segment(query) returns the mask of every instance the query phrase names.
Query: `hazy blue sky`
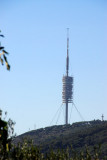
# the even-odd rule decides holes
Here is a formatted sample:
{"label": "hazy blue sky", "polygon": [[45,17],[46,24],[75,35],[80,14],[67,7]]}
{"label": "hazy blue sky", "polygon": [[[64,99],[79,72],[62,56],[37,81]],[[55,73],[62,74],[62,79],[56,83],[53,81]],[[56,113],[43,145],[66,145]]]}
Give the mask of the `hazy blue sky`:
{"label": "hazy blue sky", "polygon": [[[0,29],[5,36],[5,38],[0,39],[1,43],[9,53],[8,60],[11,66],[11,72],[7,71],[5,67],[0,66],[0,108],[8,112],[8,117],[10,117],[16,122],[15,131],[18,134],[24,133],[30,129],[46,127],[46,126],[55,125],[58,119],[58,124],[64,124],[64,111],[65,107],[63,104],[63,110],[59,119],[56,116],[52,124],[50,124],[55,114],[62,102],[62,77],[65,73],[66,57],[66,28],[69,27],[70,29],[69,35],[70,39],[70,69],[69,73],[74,77],[74,102],[81,113],[85,120],[101,119],[102,112],[104,116],[107,121],[107,1],[105,0],[32,0],[0,0]],[[72,111],[70,123],[81,121],[81,119],[76,110],[75,110],[70,103],[69,108],[69,112]]]}

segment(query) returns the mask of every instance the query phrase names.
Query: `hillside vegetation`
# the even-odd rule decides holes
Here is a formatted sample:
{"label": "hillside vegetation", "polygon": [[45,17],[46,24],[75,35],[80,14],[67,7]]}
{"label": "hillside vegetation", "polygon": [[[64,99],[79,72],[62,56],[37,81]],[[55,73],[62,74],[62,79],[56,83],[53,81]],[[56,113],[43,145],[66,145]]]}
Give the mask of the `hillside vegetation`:
{"label": "hillside vegetation", "polygon": [[15,138],[14,143],[17,144],[18,142],[22,142],[24,138],[26,138],[32,140],[33,140],[34,145],[39,146],[41,147],[43,152],[47,152],[51,149],[55,150],[54,151],[58,149],[67,149],[67,148],[72,146],[72,148],[78,152],[84,151],[86,149],[86,145],[92,154],[95,146],[101,145],[101,152],[103,156],[106,156],[107,150],[107,121],[93,120],[95,121],[89,121],[73,123],[72,125],[64,125],[54,126],[43,128],[36,130],[31,131],[23,134]]}

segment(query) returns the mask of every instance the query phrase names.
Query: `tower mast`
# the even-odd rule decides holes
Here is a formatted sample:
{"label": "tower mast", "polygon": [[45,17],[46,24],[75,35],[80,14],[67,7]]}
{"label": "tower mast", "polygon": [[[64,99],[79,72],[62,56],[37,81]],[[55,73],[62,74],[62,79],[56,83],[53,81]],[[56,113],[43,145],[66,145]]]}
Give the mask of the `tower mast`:
{"label": "tower mast", "polygon": [[69,30],[67,27],[67,50],[66,65],[66,76],[63,76],[63,80],[62,78],[63,84],[63,90],[62,94],[63,104],[64,102],[66,106],[65,109],[65,123],[67,126],[68,122],[68,103],[72,103],[73,95],[73,77],[70,77],[69,74]]}
{"label": "tower mast", "polygon": [[[69,70],[69,28],[67,28],[67,51],[66,64],[66,75],[68,78]],[[68,98],[66,101],[65,114],[65,124],[68,124]]]}

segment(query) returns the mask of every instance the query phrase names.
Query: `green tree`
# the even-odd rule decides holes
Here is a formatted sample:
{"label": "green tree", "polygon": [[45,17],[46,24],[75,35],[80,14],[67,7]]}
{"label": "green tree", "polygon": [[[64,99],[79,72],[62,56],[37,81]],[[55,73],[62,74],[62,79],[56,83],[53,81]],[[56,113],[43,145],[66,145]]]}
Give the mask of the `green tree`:
{"label": "green tree", "polygon": [[[10,150],[11,146],[11,142],[14,136],[15,136],[14,133],[14,128],[15,122],[14,122],[9,118],[10,119],[6,121],[5,119],[2,119],[2,111],[0,108],[0,149],[1,147],[4,152],[7,150]],[[7,116],[7,112],[5,112],[5,116]]]}

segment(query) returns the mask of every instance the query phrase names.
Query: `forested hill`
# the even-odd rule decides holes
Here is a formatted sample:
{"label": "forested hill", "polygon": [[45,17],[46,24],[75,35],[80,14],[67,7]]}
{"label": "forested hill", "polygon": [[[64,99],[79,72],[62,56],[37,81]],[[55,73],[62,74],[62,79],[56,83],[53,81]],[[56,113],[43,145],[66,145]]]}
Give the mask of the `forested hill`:
{"label": "forested hill", "polygon": [[88,146],[89,150],[93,150],[94,146],[101,144],[101,148],[103,155],[106,155],[107,151],[107,121],[93,120],[95,121],[87,121],[74,123],[71,125],[62,125],[54,126],[43,128],[36,130],[30,131],[21,135],[16,137],[13,143],[22,142],[24,138],[32,139],[35,145],[40,146],[41,146],[42,150],[46,152],[47,151],[51,148],[55,150],[58,149],[64,149],[72,145],[73,149],[77,150],[78,151],[84,150],[85,146]]}

